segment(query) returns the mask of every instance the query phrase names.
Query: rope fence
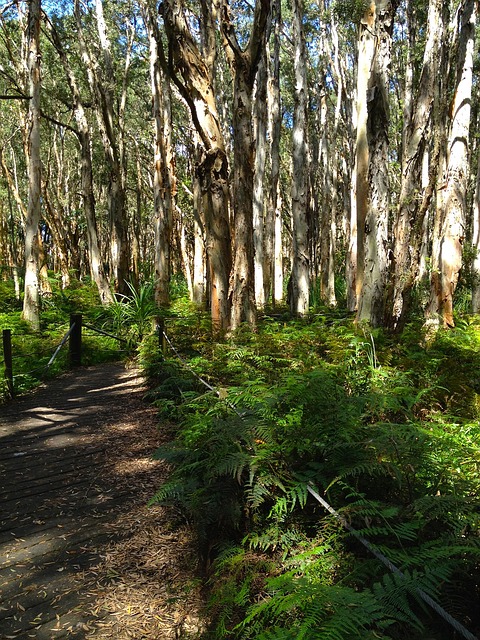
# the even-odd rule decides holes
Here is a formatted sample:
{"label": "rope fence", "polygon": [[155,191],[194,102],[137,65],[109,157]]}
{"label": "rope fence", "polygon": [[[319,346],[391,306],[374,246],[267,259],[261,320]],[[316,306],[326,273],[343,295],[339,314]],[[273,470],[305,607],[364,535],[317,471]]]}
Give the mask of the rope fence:
{"label": "rope fence", "polygon": [[[319,494],[314,487],[312,483],[307,483],[306,488],[312,497],[323,506],[325,510],[335,517],[336,520],[350,533],[376,558],[393,573],[405,579],[405,577],[401,570],[373,545],[367,540],[357,531],[323,498]],[[159,338],[163,344],[168,344],[172,352],[175,356],[191,374],[195,376],[201,384],[214,393],[228,405],[242,419],[245,415],[238,411],[236,407],[227,401],[223,396],[220,391],[208,383],[189,366],[187,361],[181,356],[166,333],[163,322],[156,327],[159,334]],[[416,588],[415,591],[417,595],[461,635],[465,640],[480,640],[473,634],[454,618],[432,598],[426,593],[422,589]],[[163,348],[164,357],[165,355],[165,349]]]}
{"label": "rope fence", "polygon": [[12,344],[12,333],[10,329],[4,329],[2,333],[4,374],[8,394],[12,399],[15,394],[15,380],[31,376],[38,377],[40,380],[48,371],[59,355],[62,349],[68,341],[68,357],[70,366],[75,367],[80,366],[82,362],[82,328],[86,328],[95,333],[114,339],[119,342],[128,344],[128,340],[110,333],[102,329],[83,322],[82,314],[72,314],[70,317],[70,327],[54,350],[47,363],[26,371],[20,373],[14,374],[13,362],[22,359],[31,358],[31,355],[19,354],[14,354]]}

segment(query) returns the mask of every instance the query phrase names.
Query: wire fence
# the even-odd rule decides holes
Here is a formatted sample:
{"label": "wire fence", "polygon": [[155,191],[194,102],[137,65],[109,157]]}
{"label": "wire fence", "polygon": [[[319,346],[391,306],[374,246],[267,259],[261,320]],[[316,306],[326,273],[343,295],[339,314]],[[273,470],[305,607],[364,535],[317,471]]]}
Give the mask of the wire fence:
{"label": "wire fence", "polygon": [[[404,579],[405,577],[401,570],[392,562],[383,553],[367,540],[347,522],[345,518],[326,501],[318,492],[312,483],[308,483],[305,488],[313,498],[322,505],[325,510],[329,513],[375,557],[386,567],[393,573]],[[185,358],[183,358],[175,347],[166,332],[163,324],[157,328],[160,337],[170,348],[174,355],[182,364],[199,382],[225,402],[239,417],[243,418],[244,414],[240,412],[234,405],[228,402],[221,391],[210,384],[195,371],[191,368]],[[452,616],[432,598],[421,589],[414,589],[417,596],[430,607],[439,615],[466,640],[479,640],[478,637],[471,633],[468,629]]]}

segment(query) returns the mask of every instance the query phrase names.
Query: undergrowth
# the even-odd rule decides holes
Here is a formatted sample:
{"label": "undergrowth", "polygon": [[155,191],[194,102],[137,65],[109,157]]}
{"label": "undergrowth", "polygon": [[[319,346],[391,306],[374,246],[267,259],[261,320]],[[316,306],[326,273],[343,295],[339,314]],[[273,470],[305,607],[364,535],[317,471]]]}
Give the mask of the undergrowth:
{"label": "undergrowth", "polygon": [[[304,321],[282,321],[265,317],[254,334],[244,329],[223,344],[211,343],[207,320],[199,314],[185,312],[177,322],[174,308],[166,329],[182,360],[170,352],[165,360],[154,343],[145,340],[140,358],[151,381],[149,399],[157,405],[161,418],[177,424],[176,438],[155,453],[172,465],[171,475],[151,501],[179,506],[196,529],[209,586],[211,626],[205,638],[278,639],[453,638],[453,629],[420,600],[419,591],[429,595],[465,626],[473,630],[480,627],[478,570],[480,561],[478,496],[480,488],[479,425],[480,326],[471,321],[426,343],[419,327],[409,326],[400,338],[354,326],[350,320],[326,313]],[[330,514],[307,492],[310,483],[337,512]],[[399,568],[401,574],[389,570],[368,550],[370,544]],[[342,522],[356,532],[353,536]]]}

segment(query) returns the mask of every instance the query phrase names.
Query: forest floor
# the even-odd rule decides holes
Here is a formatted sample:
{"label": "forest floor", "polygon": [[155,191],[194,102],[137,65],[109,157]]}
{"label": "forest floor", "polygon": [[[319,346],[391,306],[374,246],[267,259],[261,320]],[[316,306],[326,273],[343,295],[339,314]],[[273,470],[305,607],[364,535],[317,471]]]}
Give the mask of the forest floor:
{"label": "forest floor", "polygon": [[151,457],[156,447],[169,440],[168,426],[159,428],[156,411],[142,399],[146,390],[136,371],[117,363],[75,370],[48,383],[30,394],[0,406],[0,638],[33,638],[40,640],[56,638],[120,640],[130,638],[147,640],[196,637],[202,630],[202,588],[194,537],[190,527],[173,510],[158,506],[147,507],[147,502],[166,478],[168,470],[165,464]]}

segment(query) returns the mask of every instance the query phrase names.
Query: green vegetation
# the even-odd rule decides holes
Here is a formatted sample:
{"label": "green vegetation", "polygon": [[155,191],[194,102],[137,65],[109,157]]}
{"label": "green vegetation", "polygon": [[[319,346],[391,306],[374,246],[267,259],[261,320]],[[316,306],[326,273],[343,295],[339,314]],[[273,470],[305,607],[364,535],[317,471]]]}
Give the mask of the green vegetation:
{"label": "green vegetation", "polygon": [[[121,335],[137,346],[137,359],[150,381],[149,399],[158,409],[160,425],[173,424],[174,438],[154,454],[171,463],[171,475],[151,501],[176,506],[196,529],[209,597],[208,619],[212,621],[204,640],[231,639],[431,639],[452,639],[454,630],[419,598],[420,589],[474,634],[480,625],[478,610],[480,549],[479,540],[480,320],[473,316],[458,317],[457,328],[428,339],[420,323],[408,325],[401,337],[356,325],[338,310],[320,309],[305,320],[292,320],[285,310],[261,318],[256,334],[245,326],[223,343],[213,343],[209,317],[187,302],[177,281],[178,298],[163,314],[167,335],[176,349],[162,353],[150,320],[158,311],[152,301],[153,289],[148,282],[114,305],[109,313],[97,305],[90,286],[75,285],[62,292],[56,290],[44,305],[41,335],[33,335],[23,323],[8,285],[1,285],[7,311],[0,316],[1,327],[12,328],[15,353],[25,356],[24,363],[42,366],[66,330],[70,312],[82,312],[86,322]],[[119,355],[112,339],[88,333],[84,335],[87,363]],[[404,575],[390,571],[361,543],[360,537],[390,560]],[[307,490],[310,485],[338,514],[329,513]],[[35,382],[26,373],[16,379],[19,391]],[[60,358],[54,373],[67,364]]]}
{"label": "green vegetation", "polygon": [[[372,333],[327,310],[304,321],[265,317],[254,334],[245,329],[221,345],[210,342],[205,318],[182,309],[182,316],[168,320],[167,332],[184,361],[171,354],[162,362],[152,344],[145,342],[141,358],[152,383],[149,398],[158,406],[160,417],[177,425],[176,439],[155,453],[172,464],[171,477],[152,500],[179,507],[197,530],[200,550],[208,578],[212,624],[208,637],[250,639],[453,638],[453,629],[419,599],[419,589],[431,596],[462,624],[473,631],[480,623],[476,609],[480,554],[477,498],[480,487],[479,453],[480,325],[477,318],[459,321],[457,330],[439,333],[431,343],[426,340],[421,326],[409,325],[400,338],[378,330]],[[310,482],[352,528],[402,570],[403,577],[386,569],[340,522],[309,495],[307,486]],[[197,376],[216,389],[210,391]]]}
{"label": "green vegetation", "polygon": [[[0,315],[0,330],[11,329],[15,393],[22,393],[36,387],[39,382],[68,369],[68,343],[63,346],[50,366],[48,364],[56,349],[69,329],[70,314],[81,313],[86,326],[82,332],[82,364],[87,366],[98,363],[132,357],[144,332],[151,329],[152,318],[156,309],[153,300],[153,284],[147,283],[137,289],[129,284],[131,296],[120,296],[117,302],[106,308],[100,304],[95,286],[88,281],[82,283],[75,281],[66,289],[61,288],[58,279],[52,276],[50,280],[53,293],[42,296],[41,331],[36,333],[21,317],[21,301],[16,301],[12,282],[0,282],[0,297],[3,311]],[[6,383],[2,375],[0,381],[0,403],[5,399],[7,392]],[[93,326],[122,340],[95,332],[88,326]],[[1,365],[3,369],[4,362],[2,353]]]}

